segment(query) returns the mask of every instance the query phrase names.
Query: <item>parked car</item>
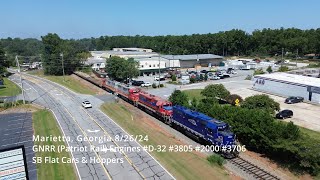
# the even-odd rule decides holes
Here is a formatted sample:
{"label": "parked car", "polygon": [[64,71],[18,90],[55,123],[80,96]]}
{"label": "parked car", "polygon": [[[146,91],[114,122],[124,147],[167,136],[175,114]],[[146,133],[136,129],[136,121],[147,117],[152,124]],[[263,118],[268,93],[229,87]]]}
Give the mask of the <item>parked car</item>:
{"label": "parked car", "polygon": [[[165,77],[164,76],[160,76],[160,81],[164,81],[165,79]],[[155,76],[154,79],[155,81],[159,81],[159,76]]]}
{"label": "parked car", "polygon": [[200,72],[206,74],[210,71],[205,70],[201,70]]}
{"label": "parked car", "polygon": [[132,85],[135,86],[140,86],[145,83],[143,82],[145,81],[140,81],[134,80],[133,82],[132,80]]}
{"label": "parked car", "polygon": [[144,82],[146,83],[141,84],[141,87],[149,87],[153,85],[149,82]]}
{"label": "parked car", "polygon": [[276,118],[280,119],[291,118],[293,115],[293,111],[291,110],[285,109],[287,110],[283,110],[276,114]]}
{"label": "parked car", "polygon": [[90,102],[86,100],[82,102],[82,106],[85,108],[92,108],[92,106]]}
{"label": "parked car", "polygon": [[304,98],[303,97],[295,96],[290,96],[292,97],[288,97],[285,101],[285,103],[289,104],[300,103],[298,102],[303,102]]}
{"label": "parked car", "polygon": [[215,75],[214,76],[210,76],[209,79],[212,80],[219,80],[221,78],[219,76]]}

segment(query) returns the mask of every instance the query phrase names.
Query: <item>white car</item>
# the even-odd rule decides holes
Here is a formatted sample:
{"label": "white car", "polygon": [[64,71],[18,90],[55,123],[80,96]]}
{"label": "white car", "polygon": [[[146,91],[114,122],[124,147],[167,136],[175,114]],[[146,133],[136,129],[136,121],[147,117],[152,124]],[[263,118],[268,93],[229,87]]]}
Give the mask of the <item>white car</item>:
{"label": "white car", "polygon": [[142,84],[141,83],[141,87],[150,87],[152,84],[150,82],[146,82]]}
{"label": "white car", "polygon": [[221,77],[215,75],[208,78],[211,80],[219,80],[220,78]]}
{"label": "white car", "polygon": [[86,100],[87,101],[83,101],[82,104],[82,106],[85,108],[92,108],[92,106],[90,102]]}

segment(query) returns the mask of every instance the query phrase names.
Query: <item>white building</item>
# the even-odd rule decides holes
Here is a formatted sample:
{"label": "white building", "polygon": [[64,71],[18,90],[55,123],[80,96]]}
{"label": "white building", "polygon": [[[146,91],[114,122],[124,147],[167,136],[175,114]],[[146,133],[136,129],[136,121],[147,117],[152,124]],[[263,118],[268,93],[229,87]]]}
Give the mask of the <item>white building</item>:
{"label": "white building", "polygon": [[212,54],[193,54],[189,55],[165,55],[161,56],[167,59],[170,65],[169,67],[191,68],[193,68],[198,65],[200,65],[204,67],[218,66],[223,60],[223,57],[221,56],[216,55]]}
{"label": "white building", "polygon": [[305,100],[320,104],[320,79],[318,78],[311,77],[285,73],[274,73],[268,74],[258,75],[254,77],[253,88],[254,89],[286,97],[293,96],[299,96],[304,97]]}
{"label": "white building", "polygon": [[113,48],[113,51],[128,52],[145,52],[149,53],[154,51],[152,49],[138,48]]}
{"label": "white building", "polygon": [[92,59],[99,59],[103,58],[106,59],[111,57],[116,56],[127,59],[130,58],[138,58],[147,57],[158,56],[158,53],[152,52],[134,51],[90,51],[91,55],[92,55]]}
{"label": "white building", "polygon": [[165,71],[167,68],[167,62],[168,60],[162,57],[156,56],[152,56],[154,57],[140,58],[134,58],[136,59],[134,60],[139,62],[139,65],[140,75],[154,75],[159,74],[159,69],[161,73]]}

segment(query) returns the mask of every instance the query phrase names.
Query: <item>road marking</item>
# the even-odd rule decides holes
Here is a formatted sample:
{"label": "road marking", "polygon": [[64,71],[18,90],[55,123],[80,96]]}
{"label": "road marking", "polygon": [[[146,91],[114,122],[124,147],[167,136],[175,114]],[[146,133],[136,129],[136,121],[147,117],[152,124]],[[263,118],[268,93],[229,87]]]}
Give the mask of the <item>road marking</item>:
{"label": "road marking", "polygon": [[99,132],[101,130],[91,130],[87,129],[88,132],[93,133]]}

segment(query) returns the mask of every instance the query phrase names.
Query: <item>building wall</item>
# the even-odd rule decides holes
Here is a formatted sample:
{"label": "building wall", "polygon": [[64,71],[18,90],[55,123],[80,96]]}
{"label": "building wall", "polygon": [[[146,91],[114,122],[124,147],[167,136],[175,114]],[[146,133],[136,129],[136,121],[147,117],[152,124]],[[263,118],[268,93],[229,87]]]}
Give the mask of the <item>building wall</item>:
{"label": "building wall", "polygon": [[[276,80],[262,78],[260,77],[255,77],[253,81],[253,89],[259,90],[263,91],[282,96],[286,97],[293,96],[300,96],[304,98],[305,100],[309,100],[309,93],[307,90],[307,85],[298,84],[282,81],[277,82]],[[320,94],[314,93],[312,93],[312,97],[311,101],[320,104]]]}
{"label": "building wall", "polygon": [[198,62],[195,58],[195,60],[180,60],[180,64],[181,68],[193,68],[196,66],[194,65],[200,64],[200,65],[205,67],[209,65],[211,62],[211,66],[217,66],[224,60],[222,59],[200,59]]}

